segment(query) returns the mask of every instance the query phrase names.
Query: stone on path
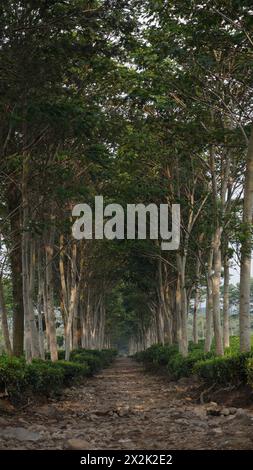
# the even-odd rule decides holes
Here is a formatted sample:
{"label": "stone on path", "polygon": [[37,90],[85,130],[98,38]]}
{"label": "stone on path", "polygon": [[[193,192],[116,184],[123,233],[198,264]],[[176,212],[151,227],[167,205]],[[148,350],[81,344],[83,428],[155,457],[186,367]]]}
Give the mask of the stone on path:
{"label": "stone on path", "polygon": [[83,439],[79,438],[75,438],[67,440],[64,446],[65,449],[74,450],[91,450],[91,446],[90,443]]}
{"label": "stone on path", "polygon": [[21,441],[37,441],[41,439],[41,437],[40,433],[34,432],[28,429],[21,427],[11,427],[9,426],[4,429],[0,429],[0,438],[6,439],[15,439]]}

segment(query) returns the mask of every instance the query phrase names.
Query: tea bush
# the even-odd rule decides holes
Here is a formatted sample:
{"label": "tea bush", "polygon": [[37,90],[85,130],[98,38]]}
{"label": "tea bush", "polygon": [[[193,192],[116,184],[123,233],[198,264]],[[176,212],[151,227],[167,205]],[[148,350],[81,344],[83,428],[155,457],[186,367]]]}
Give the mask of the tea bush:
{"label": "tea bush", "polygon": [[253,353],[246,353],[240,354],[236,353],[236,354],[228,356],[220,357],[215,357],[211,359],[207,360],[200,361],[195,364],[193,371],[208,382],[215,383],[223,385],[228,384],[232,384],[247,383],[247,363],[248,359]]}
{"label": "tea bush", "polygon": [[179,352],[177,346],[173,346],[157,344],[152,346],[145,351],[140,352],[135,355],[136,360],[143,362],[145,364],[155,364],[158,366],[165,366],[170,376],[175,379],[183,377],[188,377],[193,374],[196,374],[207,382],[221,384],[231,384],[246,383],[247,381],[253,385],[253,351],[248,353],[243,354],[239,352],[240,346],[238,337],[230,337],[230,347],[226,349],[224,357],[217,357],[215,354],[215,345],[213,344],[209,353],[204,353],[204,340],[196,344],[189,342],[189,353],[187,357],[183,357]]}
{"label": "tea bush", "polygon": [[247,383],[253,387],[253,357],[247,358],[246,365]]}
{"label": "tea bush", "polygon": [[[109,365],[116,355],[116,351],[112,350],[104,350],[100,351],[94,350],[76,350],[71,353],[71,361],[66,361],[61,359],[56,362],[52,362],[49,360],[34,359],[31,363],[27,364],[23,358],[9,357],[5,355],[0,356],[0,392],[6,392],[12,400],[17,400],[28,395],[35,394],[46,396],[53,394],[59,393],[63,387],[68,386],[96,372],[100,369]],[[63,353],[58,356],[62,357]]]}

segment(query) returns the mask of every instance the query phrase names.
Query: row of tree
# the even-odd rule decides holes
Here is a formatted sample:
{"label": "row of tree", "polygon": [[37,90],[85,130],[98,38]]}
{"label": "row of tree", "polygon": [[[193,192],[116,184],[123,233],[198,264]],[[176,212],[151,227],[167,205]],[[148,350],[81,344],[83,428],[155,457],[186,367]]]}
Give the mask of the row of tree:
{"label": "row of tree", "polygon": [[[241,267],[240,318],[241,351],[250,350],[250,286],[253,200],[252,63],[253,48],[251,3],[232,0],[201,2],[177,2],[125,0],[21,1],[3,0],[0,8],[1,140],[1,167],[0,227],[1,240],[0,307],[5,348],[9,354],[20,355],[25,351],[27,360],[45,356],[45,349],[49,349],[52,360],[57,360],[57,326],[56,309],[60,308],[67,360],[73,347],[106,348],[120,336],[123,342],[130,341],[130,352],[142,349],[156,342],[178,343],[183,356],[188,352],[188,318],[190,301],[194,298],[193,339],[198,342],[197,318],[201,288],[205,287],[206,298],[205,348],[208,352],[214,335],[217,354],[222,355],[229,342],[229,287],[231,263],[237,260]],[[94,196],[102,194],[107,202],[157,204],[181,204],[181,248],[174,252],[161,251],[160,240],[88,240],[76,241],[71,235],[73,205],[82,201],[94,205]],[[6,306],[11,285],[11,303]]]}

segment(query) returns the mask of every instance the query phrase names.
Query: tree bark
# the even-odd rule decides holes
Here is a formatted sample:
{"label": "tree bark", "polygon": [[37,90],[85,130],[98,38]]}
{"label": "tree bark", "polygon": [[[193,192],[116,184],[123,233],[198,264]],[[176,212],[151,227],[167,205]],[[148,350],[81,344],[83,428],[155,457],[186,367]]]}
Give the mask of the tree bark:
{"label": "tree bark", "polygon": [[22,270],[21,234],[20,203],[20,195],[15,184],[11,184],[8,191],[8,211],[10,215],[11,242],[10,259],[12,278],[13,309],[13,354],[18,357],[23,355],[24,347],[24,312],[23,303]]}
{"label": "tree bark", "polygon": [[51,226],[49,231],[48,238],[45,248],[46,259],[45,280],[45,292],[44,296],[45,314],[48,342],[49,340],[50,355],[52,361],[57,361],[58,359],[55,318],[54,305],[53,277],[53,259],[54,243],[55,229],[54,222],[54,218],[52,215],[51,220]]}
{"label": "tree bark", "polygon": [[229,320],[229,281],[230,277],[229,270],[229,259],[227,253],[225,253],[224,256],[224,285],[223,306],[223,332],[224,348],[228,348],[230,344]]}
{"label": "tree bark", "polygon": [[220,293],[221,273],[221,269],[222,265],[221,260],[221,251],[220,247],[221,239],[221,235],[222,231],[220,226],[216,230],[215,235],[213,241],[213,253],[214,271],[212,277],[212,285],[213,307],[213,315],[214,331],[216,350],[216,354],[221,356],[225,355],[224,354],[222,335],[221,321],[220,314]]}
{"label": "tree bark", "polygon": [[2,276],[0,276],[0,312],[1,322],[4,340],[5,348],[6,352],[8,355],[12,355],[12,348],[10,340],[8,324],[6,307],[4,297],[3,287],[2,280]]}
{"label": "tree bark", "polygon": [[70,356],[72,337],[72,328],[77,299],[77,278],[76,280],[77,273],[77,269],[76,265],[77,261],[77,246],[74,242],[72,247],[71,266],[71,289],[69,307],[68,317],[67,321],[65,341],[65,360],[69,360]]}
{"label": "tree bark", "polygon": [[193,341],[196,345],[198,342],[198,325],[197,320],[198,320],[197,316],[199,304],[200,297],[199,282],[200,266],[200,262],[199,258],[197,258],[196,265],[196,278],[195,293],[194,302],[193,321]]}
{"label": "tree bark", "polygon": [[208,261],[207,280],[206,304],[206,323],[205,344],[205,352],[210,352],[211,348],[212,340],[212,330],[213,308],[212,286],[211,274],[212,276],[213,254],[213,249],[211,248]]}
{"label": "tree bark", "polygon": [[240,283],[240,311],[239,315],[240,325],[240,346],[241,352],[248,352],[251,348],[251,343],[250,338],[251,334],[250,313],[250,283],[251,273],[252,241],[252,226],[253,204],[253,129],[252,127],[248,148],[246,163],[245,183],[244,190],[243,223],[244,236],[241,246],[241,260]]}

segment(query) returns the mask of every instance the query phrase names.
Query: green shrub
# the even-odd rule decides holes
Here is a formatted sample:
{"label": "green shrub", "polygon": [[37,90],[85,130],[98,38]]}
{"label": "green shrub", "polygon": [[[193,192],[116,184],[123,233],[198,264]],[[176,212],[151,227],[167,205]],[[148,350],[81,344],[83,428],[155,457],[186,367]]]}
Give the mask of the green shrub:
{"label": "green shrub", "polygon": [[138,360],[147,364],[154,364],[160,366],[166,366],[168,372],[173,378],[178,379],[181,377],[187,377],[191,375],[193,367],[197,361],[206,358],[212,357],[214,353],[212,352],[208,354],[204,353],[204,342],[197,345],[192,343],[189,344],[189,353],[187,357],[183,357],[179,352],[177,346],[163,345],[159,344],[153,345],[145,351],[136,354],[135,356],[136,360]]}
{"label": "green shrub", "polygon": [[211,359],[197,362],[194,368],[194,372],[206,381],[211,383],[226,384],[237,384],[241,382],[246,384],[247,380],[247,362],[248,358],[253,354],[251,353],[246,353],[242,354],[237,354],[229,356],[219,357],[215,357]]}
{"label": "green shrub", "polygon": [[[58,360],[64,360],[65,358],[65,351],[63,350],[59,350],[58,353]],[[49,358],[47,359],[50,359],[50,355]]]}
{"label": "green shrub", "polygon": [[86,362],[90,369],[90,373],[93,374],[100,370],[100,369],[109,365],[112,361],[116,354],[116,350],[93,350],[79,349],[71,352],[70,357],[71,361],[81,363]]}
{"label": "green shrub", "polygon": [[253,365],[249,360],[253,355],[253,351],[245,354],[240,354],[240,346],[238,337],[230,337],[230,347],[226,349],[224,357],[215,357],[215,344],[213,343],[210,353],[204,353],[204,340],[196,344],[189,342],[189,353],[187,357],[183,357],[178,351],[178,347],[158,344],[152,346],[145,351],[140,352],[135,355],[136,360],[142,361],[145,364],[154,364],[160,366],[166,366],[168,372],[173,378],[178,379],[181,377],[187,377],[193,374],[197,374],[206,381],[211,383],[224,384],[230,383],[237,384],[241,382],[246,383],[247,381],[253,385]]}
{"label": "green shrub", "polygon": [[136,359],[142,362],[148,363],[152,363],[157,365],[166,366],[170,360],[174,355],[178,354],[178,350],[177,346],[170,346],[168,345],[164,346],[160,344],[155,344],[151,346],[151,347],[144,351],[137,353],[135,356]]}
{"label": "green shrub", "polygon": [[100,370],[103,366],[102,362],[100,358],[93,354],[89,354],[89,353],[85,351],[85,352],[75,354],[70,356],[71,361],[79,363],[87,363],[89,367],[91,375],[92,374],[93,374]]}
{"label": "green shrub", "polygon": [[55,363],[54,362],[54,366],[63,372],[64,384],[66,386],[68,386],[82,378],[86,377],[90,375],[90,369],[88,365],[89,364],[83,363],[72,362],[66,361],[61,360]]}
{"label": "green shrub", "polygon": [[0,392],[7,392],[11,396],[18,395],[22,393],[25,387],[25,377],[26,367],[25,360],[13,357],[13,358],[4,355],[0,357]]}
{"label": "green shrub", "polygon": [[253,387],[253,358],[251,357],[252,358],[248,358],[246,362],[246,367],[247,383]]}
{"label": "green shrub", "polygon": [[58,392],[62,387],[64,383],[64,374],[63,370],[54,363],[37,359],[30,364],[26,366],[25,376],[25,380],[28,388],[30,388],[33,393],[35,393],[47,396],[53,393]]}
{"label": "green shrub", "polygon": [[[48,396],[52,394],[59,393],[62,388],[90,375],[109,364],[116,355],[116,351],[112,350],[97,351],[85,350],[79,350],[71,352],[72,361],[65,361],[61,359],[56,362],[52,362],[49,360],[34,359],[32,363],[26,364],[24,358],[14,358],[4,355],[0,356],[0,392],[7,392],[12,400],[18,400],[22,397],[32,394],[39,394],[44,396]],[[64,351],[62,351],[59,357],[64,357]]]}
{"label": "green shrub", "polygon": [[187,357],[183,357],[180,353],[178,353],[172,357],[168,363],[167,368],[169,372],[173,377],[173,378],[178,379],[182,377],[188,377],[193,374],[193,369],[196,363],[201,360],[206,359],[213,356],[212,352],[208,353],[204,353],[201,349],[194,349],[189,353]]}

